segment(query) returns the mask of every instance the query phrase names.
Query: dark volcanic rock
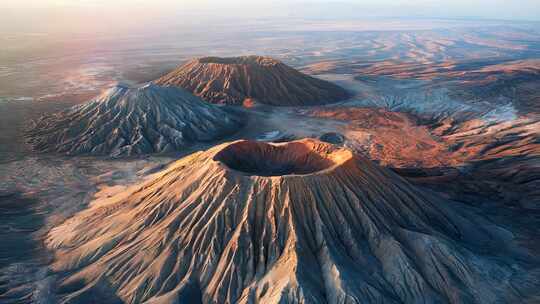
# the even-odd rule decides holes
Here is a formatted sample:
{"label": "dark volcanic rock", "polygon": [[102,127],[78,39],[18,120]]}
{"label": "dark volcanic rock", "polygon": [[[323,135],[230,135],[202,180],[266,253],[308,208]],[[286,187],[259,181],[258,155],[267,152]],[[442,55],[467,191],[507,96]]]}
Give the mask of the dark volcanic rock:
{"label": "dark volcanic rock", "polygon": [[236,131],[242,124],[240,117],[214,105],[209,104],[179,88],[169,88],[148,84],[140,87],[116,86],[89,102],[69,109],[63,112],[42,117],[27,133],[28,141],[34,150],[45,152],[57,152],[69,154],[108,154],[112,156],[123,156],[159,152],[168,152],[184,148],[193,143],[214,140]]}
{"label": "dark volcanic rock", "polygon": [[349,97],[349,93],[344,89],[332,83],[306,75],[272,58],[256,56],[226,58],[212,57],[201,58],[193,60],[155,81],[158,85],[173,86],[179,86],[212,103],[241,104],[246,100],[279,106],[304,106],[325,104],[340,101]]}

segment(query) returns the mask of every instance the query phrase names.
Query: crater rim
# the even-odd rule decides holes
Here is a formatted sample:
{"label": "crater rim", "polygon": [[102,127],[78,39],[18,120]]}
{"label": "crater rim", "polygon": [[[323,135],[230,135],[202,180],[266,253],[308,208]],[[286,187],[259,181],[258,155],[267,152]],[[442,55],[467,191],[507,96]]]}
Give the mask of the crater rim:
{"label": "crater rim", "polygon": [[213,160],[228,169],[246,176],[271,177],[300,176],[316,175],[331,171],[353,157],[352,152],[347,149],[313,139],[300,140],[282,143],[273,143],[250,140],[240,140],[229,144],[223,148],[214,155]]}

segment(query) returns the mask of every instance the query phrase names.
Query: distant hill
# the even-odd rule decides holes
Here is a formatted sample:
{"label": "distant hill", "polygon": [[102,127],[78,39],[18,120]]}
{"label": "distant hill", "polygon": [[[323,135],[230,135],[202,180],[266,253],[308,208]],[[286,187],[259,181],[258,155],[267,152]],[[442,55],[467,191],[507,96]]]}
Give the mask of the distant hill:
{"label": "distant hill", "polygon": [[114,156],[123,156],[159,152],[168,152],[184,148],[192,143],[214,140],[236,131],[242,124],[241,118],[217,106],[209,104],[188,92],[179,88],[158,87],[152,83],[137,87],[119,85],[114,87],[87,103],[73,107],[63,112],[45,116],[38,120],[27,132],[28,141],[34,150],[44,152],[56,152],[68,154],[108,154]]}
{"label": "distant hill", "polygon": [[330,82],[315,78],[302,73],[288,66],[277,60],[268,57],[254,56],[225,58],[209,57],[195,59],[156,80],[154,83],[165,86],[178,86],[183,88],[211,103],[230,104],[240,104],[253,101],[276,106],[305,106],[327,104],[346,99],[350,96],[346,90]]}

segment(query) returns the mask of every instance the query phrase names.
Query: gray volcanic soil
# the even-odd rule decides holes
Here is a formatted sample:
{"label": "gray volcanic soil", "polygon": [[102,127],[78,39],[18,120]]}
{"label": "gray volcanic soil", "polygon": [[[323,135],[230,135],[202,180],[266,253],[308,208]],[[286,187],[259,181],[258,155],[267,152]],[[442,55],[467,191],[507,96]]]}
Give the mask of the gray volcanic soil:
{"label": "gray volcanic soil", "polygon": [[347,99],[350,95],[346,90],[330,82],[312,77],[302,73],[288,66],[277,60],[267,57],[253,56],[223,58],[217,57],[206,57],[193,60],[156,80],[155,83],[166,86],[179,86],[212,103],[241,104],[247,99],[264,104],[279,106],[303,106],[327,104]]}
{"label": "gray volcanic soil", "polygon": [[118,156],[126,156],[138,154],[169,152],[182,149],[194,143],[211,141],[233,133],[242,126],[242,119],[236,114],[231,113],[222,108],[209,104],[179,88],[167,88],[148,84],[140,87],[131,87],[120,85],[114,87],[87,103],[73,107],[63,112],[42,117],[27,131],[28,141],[34,150],[42,152],[56,152],[68,154],[92,154]]}
{"label": "gray volcanic soil", "polygon": [[55,292],[56,278],[49,270],[51,255],[44,245],[43,239],[51,228],[60,224],[75,213],[85,208],[100,189],[106,190],[103,195],[107,195],[107,189],[115,189],[121,191],[123,185],[132,183],[150,174],[164,163],[171,162],[170,158],[157,157],[135,160],[118,160],[91,158],[51,156],[40,155],[27,157],[0,165],[0,222],[2,246],[0,246],[0,303],[57,303]]}

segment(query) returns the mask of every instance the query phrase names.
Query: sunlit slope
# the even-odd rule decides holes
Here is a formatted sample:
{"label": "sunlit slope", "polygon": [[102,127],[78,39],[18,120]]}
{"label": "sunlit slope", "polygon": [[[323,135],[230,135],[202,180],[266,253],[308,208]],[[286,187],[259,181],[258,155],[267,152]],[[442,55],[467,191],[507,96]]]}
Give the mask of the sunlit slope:
{"label": "sunlit slope", "polygon": [[246,141],[227,143],[179,160],[150,180],[112,197],[94,201],[91,207],[51,231],[47,242],[57,258],[52,270],[67,274],[60,287],[63,299],[70,303],[83,303],[91,299],[105,303],[120,300],[130,303],[466,303],[512,302],[519,297],[524,300],[534,289],[534,270],[525,272],[514,249],[511,234],[489,222],[471,210],[419,190],[395,174],[346,149],[312,140],[302,140],[283,144],[270,144]]}

